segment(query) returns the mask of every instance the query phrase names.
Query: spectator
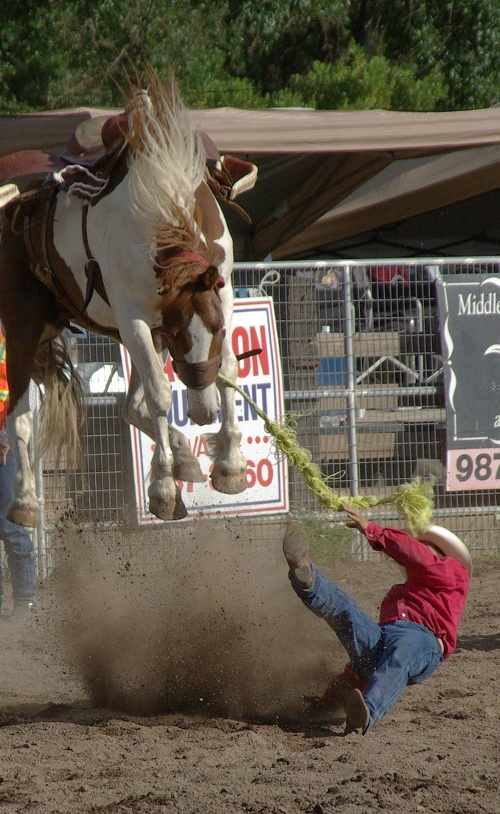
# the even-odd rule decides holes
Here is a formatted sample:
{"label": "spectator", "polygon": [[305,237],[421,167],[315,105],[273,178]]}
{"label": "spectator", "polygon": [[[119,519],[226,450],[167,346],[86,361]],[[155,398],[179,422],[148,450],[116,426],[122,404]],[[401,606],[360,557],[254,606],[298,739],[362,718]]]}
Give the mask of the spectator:
{"label": "spectator", "polygon": [[[7,519],[8,509],[14,498],[17,464],[14,448],[14,423],[11,417],[7,418],[8,398],[8,385],[6,371],[5,335],[0,325],[0,538],[4,543],[11,577],[14,606],[14,616],[20,616],[34,608],[36,587],[34,553],[32,540],[26,529]],[[3,605],[3,578],[0,559],[0,613]]]}

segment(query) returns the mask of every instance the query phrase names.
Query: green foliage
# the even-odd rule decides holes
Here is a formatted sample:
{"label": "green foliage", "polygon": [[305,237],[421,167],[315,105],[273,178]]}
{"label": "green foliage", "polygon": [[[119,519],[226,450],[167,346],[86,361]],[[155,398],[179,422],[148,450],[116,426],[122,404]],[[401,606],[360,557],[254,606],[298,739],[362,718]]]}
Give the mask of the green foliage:
{"label": "green foliage", "polygon": [[150,63],[161,73],[174,69],[190,102],[207,82],[207,77],[220,78],[224,76],[224,54],[215,43],[225,6],[220,4],[214,8],[207,2],[192,3],[187,0],[99,0],[91,3],[86,0],[56,0],[59,17],[59,26],[68,33],[73,46],[67,54],[67,71],[49,86],[48,103],[53,107],[71,103],[103,105],[120,104],[127,79],[141,73]]}
{"label": "green foliage", "polygon": [[59,70],[60,53],[51,49],[49,44],[53,31],[50,4],[42,3],[37,0],[26,0],[22,3],[17,0],[4,0],[0,6],[0,101],[5,112],[13,113],[37,107],[46,96],[51,77]]}
{"label": "green foliage", "polygon": [[433,110],[445,95],[445,84],[438,71],[434,71],[424,78],[418,80],[414,66],[403,66],[391,63],[383,56],[368,57],[361,47],[352,43],[345,55],[334,64],[315,62],[308,74],[292,76],[289,88],[305,105],[321,109],[368,109]]}
{"label": "green foliage", "polygon": [[349,37],[348,20],[349,0],[253,0],[230,0],[226,22],[231,45],[227,55],[227,66],[229,71],[249,78],[265,92],[275,93],[286,87],[288,80],[294,73],[307,71],[315,59],[333,60],[340,54]]}
{"label": "green foliage", "polygon": [[253,108],[273,105],[330,108],[383,108],[425,110],[486,106],[500,99],[500,1],[492,0],[278,0],[100,0],[4,0],[0,5],[0,109],[4,112],[82,105],[121,105],[123,84],[150,63],[161,73],[175,67],[186,101],[193,106],[233,106]]}
{"label": "green foliage", "polygon": [[191,101],[194,107],[222,107],[229,106],[250,109],[268,107],[267,97],[262,96],[249,80],[238,77],[227,76],[222,78],[215,78],[209,83],[205,83],[201,86],[187,88],[184,97],[188,105]]}
{"label": "green foliage", "polygon": [[412,0],[383,0],[375,3],[384,22],[384,36],[387,54],[398,60],[409,60],[415,64],[419,75],[426,74],[438,67],[448,88],[447,97],[441,101],[441,108],[457,109],[487,106],[498,100],[500,88],[500,3],[496,0],[441,0],[435,3],[431,0],[416,2]]}

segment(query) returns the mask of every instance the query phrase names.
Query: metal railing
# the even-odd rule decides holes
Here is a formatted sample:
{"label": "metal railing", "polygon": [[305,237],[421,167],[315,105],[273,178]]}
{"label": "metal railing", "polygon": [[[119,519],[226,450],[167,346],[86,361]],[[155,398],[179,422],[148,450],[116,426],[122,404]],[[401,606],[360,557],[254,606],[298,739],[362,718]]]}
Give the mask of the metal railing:
{"label": "metal railing", "polygon": [[[473,547],[498,552],[499,534],[498,497],[496,491],[447,492],[445,486],[446,418],[435,281],[439,274],[500,272],[500,258],[440,258],[235,264],[234,285],[237,297],[264,293],[273,297],[282,360],[286,412],[295,416],[299,438],[336,489],[344,494],[386,494],[415,476],[433,479],[437,518],[466,537]],[[115,534],[132,532],[130,507],[133,499],[129,430],[120,417],[124,395],[119,349],[108,338],[89,335],[76,339],[77,364],[94,391],[88,393],[87,460],[81,471],[53,470],[45,461],[43,479],[45,526],[49,534],[62,516],[74,517],[77,522],[112,526]],[[292,511],[323,513],[315,497],[308,491],[297,472],[290,471],[290,507]],[[264,537],[271,521],[254,519]],[[387,509],[378,515],[392,522],[395,516]]]}

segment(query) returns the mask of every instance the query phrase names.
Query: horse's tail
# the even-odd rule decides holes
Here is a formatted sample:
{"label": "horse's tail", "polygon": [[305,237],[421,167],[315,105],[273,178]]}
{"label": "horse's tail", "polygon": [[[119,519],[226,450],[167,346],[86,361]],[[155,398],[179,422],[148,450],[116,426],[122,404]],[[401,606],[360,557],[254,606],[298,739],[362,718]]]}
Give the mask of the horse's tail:
{"label": "horse's tail", "polygon": [[42,456],[50,455],[51,462],[56,466],[64,458],[66,466],[79,466],[82,456],[82,441],[84,430],[84,403],[82,383],[71,359],[68,348],[62,336],[42,342],[36,356],[34,375],[35,380],[44,387],[39,426],[38,448]]}

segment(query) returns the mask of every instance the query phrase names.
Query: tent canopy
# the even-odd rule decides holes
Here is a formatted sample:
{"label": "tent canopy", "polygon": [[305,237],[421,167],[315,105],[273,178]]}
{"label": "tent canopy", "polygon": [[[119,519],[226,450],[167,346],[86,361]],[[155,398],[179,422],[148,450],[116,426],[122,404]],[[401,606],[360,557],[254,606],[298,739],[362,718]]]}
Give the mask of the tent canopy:
{"label": "tent canopy", "polygon": [[[246,254],[255,260],[271,253],[276,260],[313,252],[338,240],[462,201],[500,188],[500,107],[482,110],[436,113],[411,113],[388,111],[320,111],[288,109],[244,110],[225,108],[191,111],[198,127],[208,133],[221,151],[243,155],[259,165],[259,178],[255,189],[243,196],[241,202],[253,217],[253,231],[246,235]],[[63,148],[80,122],[97,116],[112,115],[119,111],[90,108],[80,108],[0,118],[0,156],[16,150],[40,148],[53,151]]]}

